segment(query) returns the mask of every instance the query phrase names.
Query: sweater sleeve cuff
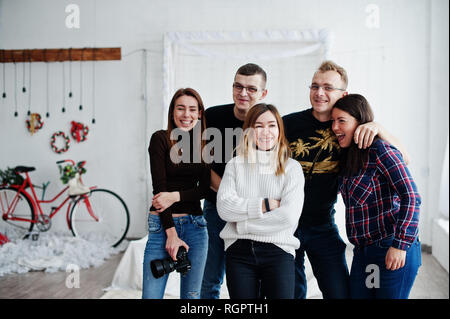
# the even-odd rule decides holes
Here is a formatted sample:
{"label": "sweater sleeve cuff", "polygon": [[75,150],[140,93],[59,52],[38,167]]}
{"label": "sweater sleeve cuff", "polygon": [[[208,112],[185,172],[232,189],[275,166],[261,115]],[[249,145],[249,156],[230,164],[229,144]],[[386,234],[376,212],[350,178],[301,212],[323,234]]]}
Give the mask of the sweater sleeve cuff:
{"label": "sweater sleeve cuff", "polygon": [[249,219],[255,219],[263,217],[262,206],[263,199],[261,198],[257,198],[249,200],[248,205],[248,213]]}
{"label": "sweater sleeve cuff", "polygon": [[247,224],[247,220],[245,220],[236,223],[237,232],[239,235],[246,234],[248,233]]}

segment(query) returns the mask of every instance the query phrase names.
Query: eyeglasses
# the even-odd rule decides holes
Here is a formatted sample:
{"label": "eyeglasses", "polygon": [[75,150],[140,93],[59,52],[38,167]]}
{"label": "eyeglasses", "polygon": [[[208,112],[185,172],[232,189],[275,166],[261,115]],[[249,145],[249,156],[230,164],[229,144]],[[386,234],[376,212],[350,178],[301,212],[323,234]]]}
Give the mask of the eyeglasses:
{"label": "eyeglasses", "polygon": [[321,88],[322,88],[327,92],[331,92],[335,90],[345,91],[345,89],[340,88],[336,88],[332,86],[327,85],[323,86],[317,85],[318,84],[313,84],[309,86],[310,89],[314,91],[318,91],[320,87]]}
{"label": "eyeglasses", "polygon": [[246,89],[247,93],[250,94],[254,94],[258,92],[258,88],[254,87],[246,87],[236,83],[234,83],[233,86],[234,90],[239,93],[243,91],[243,89]]}

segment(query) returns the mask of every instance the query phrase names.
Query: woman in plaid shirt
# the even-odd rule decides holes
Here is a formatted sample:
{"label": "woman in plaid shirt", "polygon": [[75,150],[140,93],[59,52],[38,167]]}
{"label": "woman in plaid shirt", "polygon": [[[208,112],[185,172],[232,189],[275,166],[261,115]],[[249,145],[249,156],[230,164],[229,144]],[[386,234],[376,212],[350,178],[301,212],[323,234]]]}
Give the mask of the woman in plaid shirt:
{"label": "woman in plaid shirt", "polygon": [[353,141],[353,136],[358,125],[373,121],[373,113],[366,99],[359,94],[350,94],[337,101],[332,112],[333,130],[342,149],[341,168],[339,183],[339,189],[346,207],[346,231],[350,242],[355,245],[350,277],[350,297],[355,298],[407,299],[421,263],[421,250],[418,235],[419,208],[421,200],[414,182],[401,154],[395,147],[376,137],[369,148],[359,149]]}

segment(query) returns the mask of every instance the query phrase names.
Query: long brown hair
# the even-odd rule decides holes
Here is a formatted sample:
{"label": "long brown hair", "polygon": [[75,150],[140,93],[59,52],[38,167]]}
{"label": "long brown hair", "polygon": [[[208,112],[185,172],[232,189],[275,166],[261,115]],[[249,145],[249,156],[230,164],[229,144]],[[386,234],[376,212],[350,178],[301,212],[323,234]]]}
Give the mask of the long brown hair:
{"label": "long brown hair", "polygon": [[206,123],[204,114],[205,112],[204,105],[200,95],[197,91],[191,88],[179,88],[173,96],[169,106],[168,117],[167,136],[172,146],[174,146],[177,141],[171,138],[172,131],[177,127],[174,121],[173,116],[176,102],[179,97],[184,96],[190,96],[196,99],[198,103],[198,108],[200,116],[199,120],[201,127],[199,136],[194,136],[194,141],[200,143],[200,150],[204,150],[205,142],[202,138],[203,133],[206,128]]}
{"label": "long brown hair", "polygon": [[238,154],[248,158],[253,146],[250,140],[252,133],[249,129],[253,129],[259,116],[268,111],[272,113],[276,119],[279,131],[278,142],[274,149],[274,153],[276,154],[276,170],[275,175],[278,176],[285,173],[285,165],[291,154],[286,137],[285,137],[283,121],[277,109],[274,105],[262,103],[260,103],[253,106],[248,112],[244,121],[243,129],[244,131],[241,141],[238,147]]}
{"label": "long brown hair", "polygon": [[[368,102],[364,96],[357,94],[350,94],[343,97],[335,103],[334,107],[348,113],[348,114],[356,119],[359,125],[374,121],[374,114]],[[342,157],[340,161],[341,174],[345,176],[353,176],[358,174],[363,169],[367,162],[369,149],[359,149],[356,143],[352,142],[350,146],[346,149],[343,149]],[[375,137],[376,140],[379,137]]]}

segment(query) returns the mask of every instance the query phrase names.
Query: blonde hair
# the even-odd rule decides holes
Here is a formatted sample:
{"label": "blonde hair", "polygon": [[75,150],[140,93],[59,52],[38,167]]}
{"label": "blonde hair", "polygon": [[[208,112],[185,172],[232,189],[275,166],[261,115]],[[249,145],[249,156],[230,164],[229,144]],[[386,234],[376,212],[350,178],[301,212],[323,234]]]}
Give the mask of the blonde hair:
{"label": "blonde hair", "polygon": [[255,158],[256,147],[253,140],[253,130],[255,127],[256,120],[265,112],[270,111],[276,119],[279,131],[278,141],[273,150],[274,160],[275,175],[278,176],[285,173],[285,166],[291,154],[284,132],[284,127],[283,122],[279,113],[275,106],[270,104],[261,103],[251,107],[246,116],[243,127],[244,131],[241,137],[241,141],[237,148],[237,154],[251,160]]}
{"label": "blonde hair", "polygon": [[344,85],[344,89],[347,89],[348,83],[348,77],[345,69],[334,62],[329,60],[323,62],[320,66],[317,71],[318,72],[334,71],[338,73],[341,77],[342,82],[343,80]]}

